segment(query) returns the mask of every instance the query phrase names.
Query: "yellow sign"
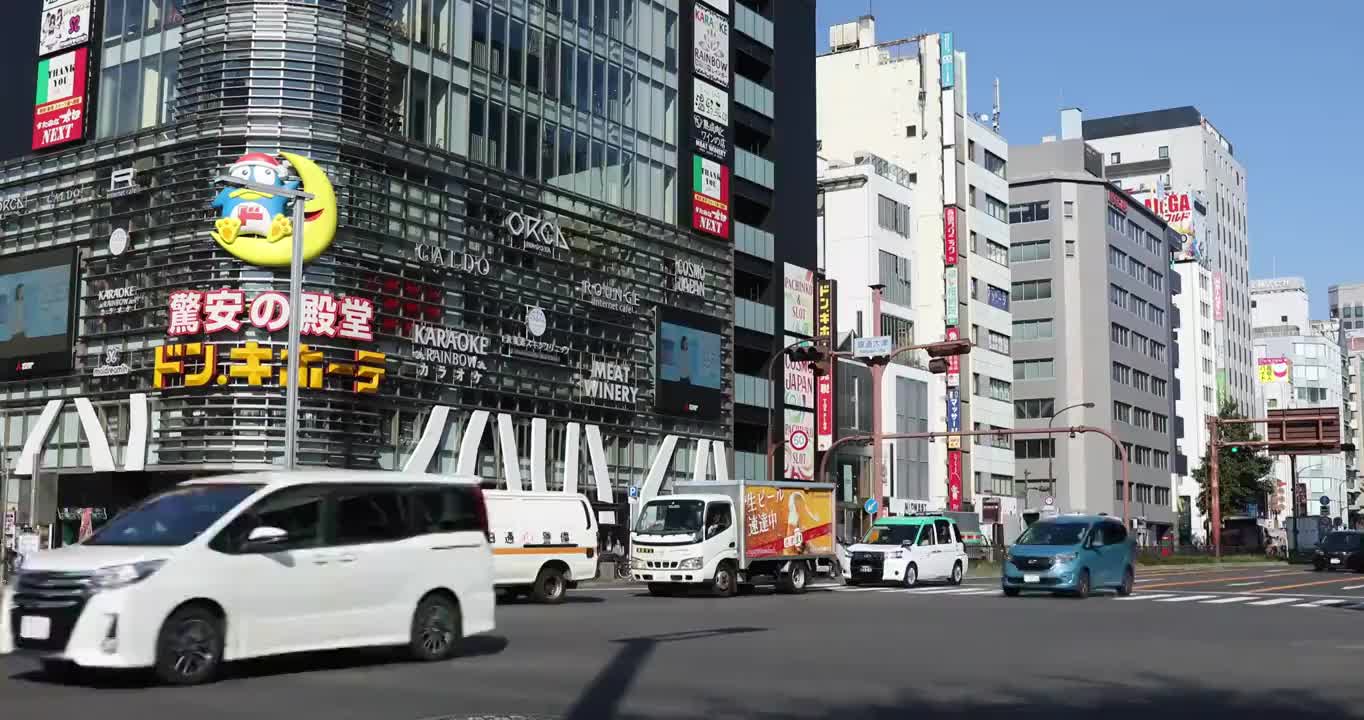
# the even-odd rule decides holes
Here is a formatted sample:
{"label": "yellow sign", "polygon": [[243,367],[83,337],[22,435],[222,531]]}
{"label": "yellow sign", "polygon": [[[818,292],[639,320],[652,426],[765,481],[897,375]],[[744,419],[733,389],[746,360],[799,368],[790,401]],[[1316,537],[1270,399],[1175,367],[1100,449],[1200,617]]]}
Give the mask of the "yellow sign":
{"label": "yellow sign", "polygon": [[749,557],[778,557],[829,554],[834,552],[833,526],[834,514],[834,497],[832,489],[818,488],[783,488],[763,486],[746,486],[745,490],[744,509],[745,554]]}
{"label": "yellow sign", "polygon": [[1262,358],[1258,360],[1258,378],[1260,383],[1264,384],[1288,382],[1291,378],[1291,360],[1283,357],[1276,358]]}
{"label": "yellow sign", "polygon": [[[210,235],[218,244],[238,259],[258,266],[275,267],[289,266],[291,260],[294,227],[292,219],[286,211],[290,202],[285,195],[267,193],[230,184],[216,196],[212,205],[221,212]],[[304,207],[304,262],[312,261],[322,254],[333,241],[338,223],[338,209],[334,188],[325,173],[310,159],[291,153],[280,153],[279,157],[253,151],[240,158],[227,169],[230,176],[259,185],[276,186],[283,190],[302,189],[313,196]],[[296,177],[288,177],[290,168],[296,173]]]}
{"label": "yellow sign", "polygon": [[[191,388],[215,384],[226,387],[233,379],[243,381],[250,386],[261,386],[276,380],[281,387],[287,384],[287,349],[274,350],[251,341],[239,347],[229,347],[204,343],[184,343],[159,346],[155,350],[153,385],[158,389],[180,387]],[[384,353],[361,350],[354,351],[354,363],[338,362],[324,362],[322,352],[303,344],[300,348],[299,388],[323,389],[326,376],[340,376],[351,378],[351,390],[357,393],[374,393],[386,372],[386,357]],[[228,359],[220,367],[219,354],[224,348]],[[286,364],[277,368],[272,362],[276,357]],[[171,378],[181,377],[181,383],[172,383]]]}

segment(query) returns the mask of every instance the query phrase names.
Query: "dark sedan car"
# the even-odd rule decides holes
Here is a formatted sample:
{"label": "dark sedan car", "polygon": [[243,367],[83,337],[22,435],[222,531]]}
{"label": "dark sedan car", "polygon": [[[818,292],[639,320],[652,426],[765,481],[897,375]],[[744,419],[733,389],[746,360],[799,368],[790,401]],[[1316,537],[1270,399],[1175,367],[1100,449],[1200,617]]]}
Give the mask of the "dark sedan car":
{"label": "dark sedan car", "polygon": [[1354,531],[1332,531],[1319,544],[1314,557],[1314,568],[1318,571],[1341,569],[1346,569],[1358,572],[1364,572],[1364,532]]}

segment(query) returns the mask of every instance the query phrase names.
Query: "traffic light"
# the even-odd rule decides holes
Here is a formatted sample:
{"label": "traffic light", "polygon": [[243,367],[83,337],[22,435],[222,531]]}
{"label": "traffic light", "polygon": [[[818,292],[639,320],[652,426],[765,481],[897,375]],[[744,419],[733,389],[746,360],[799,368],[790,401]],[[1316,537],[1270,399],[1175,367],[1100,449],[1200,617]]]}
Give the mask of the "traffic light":
{"label": "traffic light", "polygon": [[822,360],[824,353],[812,342],[807,342],[786,349],[786,354],[789,359],[794,362],[809,362],[813,363]]}
{"label": "traffic light", "polygon": [[944,358],[931,358],[928,365],[929,371],[934,374],[945,374],[948,370],[948,361]]}

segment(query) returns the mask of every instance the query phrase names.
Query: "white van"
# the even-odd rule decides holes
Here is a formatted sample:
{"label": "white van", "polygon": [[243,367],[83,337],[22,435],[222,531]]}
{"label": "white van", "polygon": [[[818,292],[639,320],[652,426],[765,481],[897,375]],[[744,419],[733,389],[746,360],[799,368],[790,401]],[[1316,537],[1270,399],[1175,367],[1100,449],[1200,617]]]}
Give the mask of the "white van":
{"label": "white van", "polygon": [[596,551],[598,536],[597,522],[589,501],[584,495],[553,492],[525,492],[490,490],[485,492],[490,519],[495,585],[512,596],[528,595],[537,602],[558,603],[563,601],[568,589],[576,588],[579,582],[596,578],[598,569]]}
{"label": "white van", "polygon": [[151,497],[116,517],[80,544],[28,555],[0,601],[0,651],[35,655],[49,672],[63,672],[75,667],[128,668],[151,667],[163,682],[182,685],[210,681],[224,661],[276,654],[360,646],[405,646],[416,659],[431,661],[453,657],[463,637],[493,630],[495,602],[485,503],[476,482],[428,475],[354,471],[248,473],[191,481]]}

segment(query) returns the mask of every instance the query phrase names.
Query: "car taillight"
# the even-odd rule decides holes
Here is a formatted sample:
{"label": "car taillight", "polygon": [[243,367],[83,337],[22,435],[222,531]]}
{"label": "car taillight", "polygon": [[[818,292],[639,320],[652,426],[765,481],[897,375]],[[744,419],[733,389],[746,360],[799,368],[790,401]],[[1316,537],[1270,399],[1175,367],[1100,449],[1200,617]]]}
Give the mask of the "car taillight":
{"label": "car taillight", "polygon": [[478,523],[483,534],[487,536],[490,531],[490,526],[484,493],[482,487],[473,487],[472,491],[475,501]]}

